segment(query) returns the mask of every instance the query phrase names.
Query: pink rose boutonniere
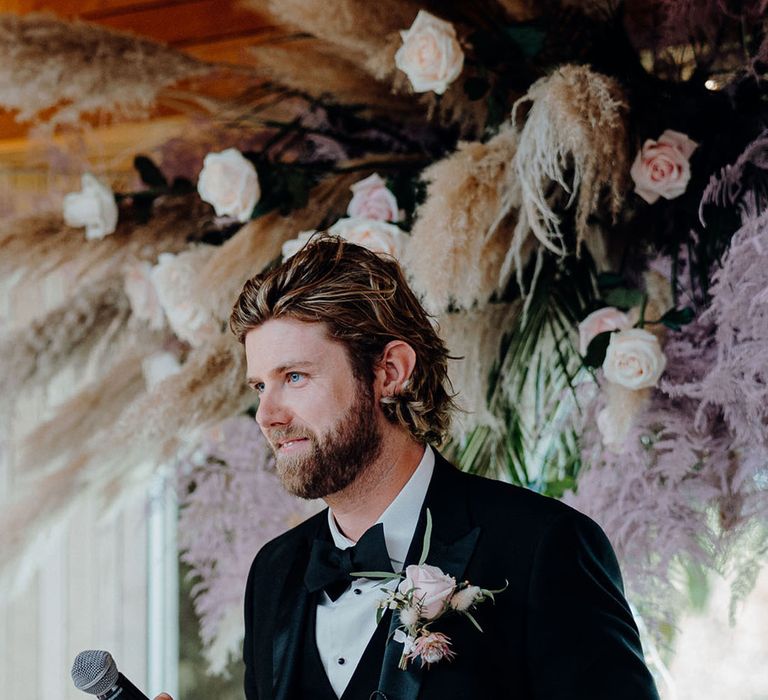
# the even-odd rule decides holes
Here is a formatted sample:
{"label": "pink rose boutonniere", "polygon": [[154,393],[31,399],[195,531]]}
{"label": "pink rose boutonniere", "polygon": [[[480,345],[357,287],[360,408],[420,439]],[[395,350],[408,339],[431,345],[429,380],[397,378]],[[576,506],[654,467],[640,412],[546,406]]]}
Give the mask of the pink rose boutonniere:
{"label": "pink rose boutonniere", "polygon": [[428,666],[444,659],[451,660],[457,655],[451,647],[451,639],[443,633],[431,630],[431,626],[446,615],[457,614],[465,616],[478,630],[483,631],[469,610],[487,599],[495,601],[494,595],[506,589],[489,590],[472,585],[466,581],[457,583],[455,578],[445,573],[438,567],[426,564],[432,528],[431,513],[427,509],[427,523],[422,554],[419,565],[409,565],[403,575],[384,572],[354,572],[354,575],[370,578],[402,579],[395,590],[381,589],[388,595],[380,601],[377,616],[377,624],[386,610],[391,608],[399,617],[399,624],[392,639],[404,645],[398,668],[405,670],[409,661],[420,660],[422,666]]}
{"label": "pink rose boutonniere", "polygon": [[670,129],[664,131],[657,141],[649,139],[645,141],[630,170],[637,194],[650,204],[656,202],[660,196],[668,200],[678,197],[684,193],[690,179],[689,159],[698,145],[684,134]]}

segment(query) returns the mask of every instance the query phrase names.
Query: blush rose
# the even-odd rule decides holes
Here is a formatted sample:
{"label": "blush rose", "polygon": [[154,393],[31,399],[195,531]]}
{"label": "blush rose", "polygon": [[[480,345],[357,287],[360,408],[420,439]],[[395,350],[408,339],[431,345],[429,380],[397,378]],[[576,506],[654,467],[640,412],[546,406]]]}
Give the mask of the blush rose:
{"label": "blush rose", "polygon": [[386,186],[386,182],[375,172],[370,176],[352,185],[351,189],[353,196],[347,208],[348,217],[382,221],[398,221],[399,213],[397,201],[393,193]]}
{"label": "blush rose", "polygon": [[419,93],[431,91],[442,95],[447,88],[460,74],[463,68],[464,55],[458,42],[453,25],[432,15],[421,9],[411,27],[406,31],[400,31],[403,43],[395,55],[395,66],[406,74],[415,92]]}
{"label": "blush rose", "polygon": [[612,334],[603,364],[604,377],[609,381],[629,389],[637,390],[655,386],[666,366],[666,358],[655,335],[643,329],[632,328]]}
{"label": "blush rose", "polygon": [[414,601],[418,603],[421,617],[428,620],[438,617],[442,612],[450,600],[456,587],[456,582],[454,578],[446,574],[441,569],[430,565],[424,564],[420,566],[410,564],[405,570],[405,579],[399,584],[398,591],[405,596],[409,591],[414,590]]}
{"label": "blush rose", "polygon": [[689,158],[698,145],[684,134],[668,129],[655,141],[650,139],[645,141],[630,170],[637,194],[650,204],[656,202],[660,196],[669,200],[678,197],[684,193],[690,179]]}
{"label": "blush rose", "polygon": [[632,325],[628,316],[623,312],[613,307],[605,307],[593,312],[586,317],[578,326],[579,338],[579,351],[581,355],[585,355],[590,342],[599,334],[608,331],[629,329]]}

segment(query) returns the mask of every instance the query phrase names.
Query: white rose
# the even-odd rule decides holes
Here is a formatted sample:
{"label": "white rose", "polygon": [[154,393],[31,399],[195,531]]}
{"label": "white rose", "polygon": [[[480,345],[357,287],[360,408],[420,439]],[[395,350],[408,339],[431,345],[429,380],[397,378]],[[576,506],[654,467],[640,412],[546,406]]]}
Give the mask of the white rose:
{"label": "white rose", "polygon": [[398,591],[404,595],[415,588],[414,601],[418,603],[421,617],[428,620],[437,617],[441,614],[454,592],[456,585],[455,579],[434,566],[424,564],[420,566],[410,565],[406,568],[405,579],[398,585]]}
{"label": "white rose", "polygon": [[689,158],[698,145],[686,135],[673,130],[665,130],[658,140],[647,139],[632,165],[630,173],[635,185],[635,192],[650,204],[656,202],[660,196],[670,200],[684,194],[690,178]]}
{"label": "white rose", "polygon": [[71,227],[86,227],[86,239],[100,239],[114,232],[116,228],[118,219],[118,209],[112,190],[91,174],[87,173],[82,175],[82,191],[74,193],[70,193],[65,196],[63,204],[63,216],[66,224]]}
{"label": "white rose", "polygon": [[347,208],[348,217],[382,221],[397,221],[399,216],[398,204],[394,195],[386,186],[386,182],[375,172],[370,176],[352,185],[351,189],[353,196]]}
{"label": "white rose", "polygon": [[619,385],[634,390],[655,386],[666,366],[666,358],[655,335],[643,329],[633,328],[612,334],[606,353],[603,368],[606,379]]}
{"label": "white rose", "polygon": [[258,177],[254,165],[233,147],[217,153],[209,153],[205,156],[203,168],[198,178],[197,189],[201,198],[213,206],[217,216],[230,216],[243,223],[249,219],[261,195]]}
{"label": "white rose", "polygon": [[165,326],[165,316],[151,277],[152,266],[149,262],[136,261],[126,265],[124,269],[124,289],[127,296],[134,316],[147,322],[152,329],[159,330]]}
{"label": "white rose", "polygon": [[447,88],[460,74],[463,67],[464,55],[457,40],[455,29],[450,23],[440,19],[421,9],[412,25],[407,31],[401,31],[403,43],[395,55],[395,65],[407,75],[415,92],[423,92],[432,91],[438,94],[443,94]]}
{"label": "white rose", "polygon": [[171,328],[176,336],[195,347],[202,345],[215,339],[221,332],[220,325],[207,309],[194,302],[193,292],[199,270],[211,254],[208,246],[200,246],[178,255],[163,253],[158,258],[158,263],[152,270],[151,276],[157,292],[158,298]]}
{"label": "white rose", "polygon": [[284,261],[292,257],[301,250],[313,235],[318,232],[314,230],[301,231],[296,238],[285,242],[282,247],[282,257]]}
{"label": "white rose", "polygon": [[586,355],[589,344],[593,338],[601,333],[608,331],[629,329],[632,325],[627,315],[614,307],[604,307],[588,315],[584,320],[580,322],[578,327],[579,335],[579,351],[581,355]]}
{"label": "white rose", "polygon": [[399,259],[403,257],[406,241],[406,234],[398,227],[389,223],[367,219],[343,218],[330,227],[329,233],[339,236],[350,242],[367,248],[373,252],[387,254]]}

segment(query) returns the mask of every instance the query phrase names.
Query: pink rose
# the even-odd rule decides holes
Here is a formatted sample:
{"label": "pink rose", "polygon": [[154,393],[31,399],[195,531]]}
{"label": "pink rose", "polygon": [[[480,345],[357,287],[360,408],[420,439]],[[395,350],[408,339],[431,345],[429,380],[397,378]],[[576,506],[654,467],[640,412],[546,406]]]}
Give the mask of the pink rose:
{"label": "pink rose", "polygon": [[351,189],[353,196],[347,208],[348,217],[382,221],[397,221],[399,217],[397,201],[394,195],[386,186],[385,181],[375,173],[370,176],[352,185]]}
{"label": "pink rose", "polygon": [[453,25],[432,15],[421,9],[411,27],[405,31],[400,31],[403,43],[395,55],[395,66],[406,74],[415,92],[420,93],[431,91],[441,95],[447,88],[461,73],[464,61],[464,55],[459,44]]}
{"label": "pink rose", "polygon": [[456,580],[437,567],[424,564],[420,566],[410,565],[406,568],[406,577],[399,585],[398,591],[404,595],[414,589],[414,601],[418,603],[421,617],[428,620],[438,617],[443,611],[454,592],[456,585]]}
{"label": "pink rose", "polygon": [[579,351],[581,355],[585,355],[587,351],[589,344],[596,336],[603,332],[617,330],[624,330],[630,328],[632,325],[627,315],[614,307],[604,307],[588,315],[584,320],[580,322],[578,327],[579,333]]}
{"label": "pink rose", "polygon": [[647,140],[637,155],[630,172],[637,194],[650,204],[655,203],[660,196],[669,199],[677,198],[684,193],[690,178],[689,158],[698,145],[684,134],[668,129],[660,136],[659,141]]}

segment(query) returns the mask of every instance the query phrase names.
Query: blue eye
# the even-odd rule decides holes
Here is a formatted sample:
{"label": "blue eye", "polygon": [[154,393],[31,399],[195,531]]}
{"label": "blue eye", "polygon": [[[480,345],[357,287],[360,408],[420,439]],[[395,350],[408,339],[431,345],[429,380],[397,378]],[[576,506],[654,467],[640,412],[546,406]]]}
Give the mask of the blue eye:
{"label": "blue eye", "polygon": [[257,394],[261,394],[263,392],[264,388],[264,382],[260,382],[253,385],[253,388]]}
{"label": "blue eye", "polygon": [[299,372],[289,372],[287,376],[290,382],[295,383],[299,381],[304,377],[303,373]]}

